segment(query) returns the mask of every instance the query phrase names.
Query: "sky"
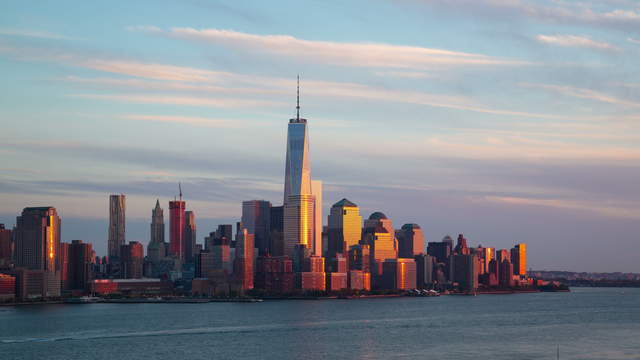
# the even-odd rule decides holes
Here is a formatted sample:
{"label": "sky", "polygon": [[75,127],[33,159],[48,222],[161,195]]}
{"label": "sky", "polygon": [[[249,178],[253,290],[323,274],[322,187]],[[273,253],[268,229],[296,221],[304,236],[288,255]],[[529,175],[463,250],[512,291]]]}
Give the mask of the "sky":
{"label": "sky", "polygon": [[544,270],[640,272],[640,60],[640,3],[632,0],[398,0],[310,1],[63,1],[34,3],[6,0],[0,13],[0,188],[0,222],[12,226],[24,206],[55,206],[62,218],[62,241],[77,239],[92,242],[98,254],[106,253],[108,194],[127,194],[127,239],[148,242],[151,211],[157,198],[166,210],[181,181],[187,207],[196,213],[199,243],[218,224],[238,221],[243,200],[266,199],[279,206],[282,201],[287,121],[295,115],[296,75],[301,78],[301,116],[308,118],[312,177],[324,181],[324,222],[330,206],[344,197],[358,204],[364,217],[381,210],[399,227],[405,223],[419,223],[429,242],[464,233],[470,244],[506,248],[522,242],[528,243],[529,268]]}

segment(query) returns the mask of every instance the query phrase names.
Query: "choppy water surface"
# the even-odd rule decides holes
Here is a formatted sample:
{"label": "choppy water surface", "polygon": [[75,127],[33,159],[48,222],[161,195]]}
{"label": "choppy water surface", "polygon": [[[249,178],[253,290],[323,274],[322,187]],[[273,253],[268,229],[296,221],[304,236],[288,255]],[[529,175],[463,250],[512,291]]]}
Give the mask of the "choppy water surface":
{"label": "choppy water surface", "polygon": [[288,359],[358,358],[369,359],[404,358],[440,359],[555,359],[558,344],[561,359],[640,359],[640,289],[576,289],[570,293],[548,293],[511,295],[447,296],[436,298],[411,298],[310,301],[275,301],[260,303],[51,305],[43,306],[0,307],[0,359],[223,359],[227,358]]}

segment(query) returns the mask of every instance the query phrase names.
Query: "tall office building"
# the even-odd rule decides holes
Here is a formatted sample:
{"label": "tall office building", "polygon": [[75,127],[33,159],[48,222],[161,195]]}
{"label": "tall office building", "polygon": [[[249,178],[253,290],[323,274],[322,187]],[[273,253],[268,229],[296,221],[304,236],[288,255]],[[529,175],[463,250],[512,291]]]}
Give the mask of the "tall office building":
{"label": "tall office building", "polygon": [[185,225],[183,235],[184,262],[190,263],[194,261],[194,256],[197,252],[196,243],[196,226],[195,215],[193,211],[185,211]]}
{"label": "tall office building", "polygon": [[182,200],[182,193],[180,188],[180,196],[179,200],[169,201],[170,219],[170,254],[174,256],[183,262],[185,259],[184,236],[185,224],[185,214],[186,202]]}
{"label": "tall office building", "polygon": [[416,255],[425,253],[425,244],[424,233],[418,224],[404,224],[401,229],[396,232],[396,236],[398,239],[398,257],[403,258],[414,258]]}
{"label": "tall office building", "polygon": [[370,264],[372,277],[374,281],[375,287],[379,287],[382,280],[384,262],[389,259],[397,259],[397,250],[394,239],[390,233],[382,225],[378,225],[378,227],[372,230],[368,229],[363,238],[363,243],[370,245]]}
{"label": "tall office building", "polygon": [[66,273],[65,289],[72,290],[87,290],[89,287],[89,282],[93,280],[94,274],[93,272],[95,260],[94,255],[95,254],[92,248],[92,244],[84,243],[80,240],[73,240],[71,244],[68,244],[67,250]]}
{"label": "tall office building", "polygon": [[143,277],[143,272],[144,252],[142,244],[132,240],[129,244],[121,246],[121,257],[120,259],[123,278],[130,279],[137,279]]}
{"label": "tall office building", "polygon": [[12,262],[13,247],[12,234],[12,230],[6,229],[4,224],[0,224],[0,267],[8,265]]}
{"label": "tall office building", "polygon": [[364,232],[370,232],[374,230],[379,226],[382,226],[389,233],[395,244],[396,241],[395,236],[395,229],[394,231],[392,220],[387,218],[385,214],[381,212],[375,212],[370,215],[368,219],[364,221]]}
{"label": "tall office building", "polygon": [[166,256],[165,232],[165,228],[163,210],[160,206],[159,200],[157,200],[155,207],[152,211],[152,218],[150,226],[150,241],[147,248],[147,255],[152,262],[157,262]]}
{"label": "tall office building", "polygon": [[247,290],[253,289],[254,285],[254,273],[253,269],[254,257],[254,235],[248,232],[249,231],[245,228],[241,230],[236,247],[236,257],[234,261],[234,275],[239,282],[242,289]]}
{"label": "tall office building", "polygon": [[470,253],[470,249],[469,249],[467,240],[464,236],[463,234],[459,234],[456,246],[453,251],[454,254],[463,255],[469,255]]}
{"label": "tall office building", "polygon": [[328,247],[327,258],[334,258],[339,253],[346,255],[351,246],[358,245],[362,237],[362,218],[360,215],[358,205],[344,198],[333,205],[328,216]]}
{"label": "tall office building", "polygon": [[43,270],[47,272],[55,272],[60,270],[59,255],[61,227],[61,221],[54,207],[29,207],[23,209],[22,215],[17,218],[15,233],[15,254],[16,266],[23,267],[34,270]]}
{"label": "tall office building", "polygon": [[464,291],[472,292],[476,290],[478,286],[477,259],[476,255],[462,254],[454,254],[451,259],[451,268],[452,280],[459,283],[461,289]]}
{"label": "tall office building", "polygon": [[288,126],[284,188],[284,254],[292,258],[294,254],[294,250],[297,245],[303,245],[315,252],[316,222],[316,198],[313,194],[312,189],[311,172],[309,154],[309,145],[306,119],[300,118],[299,113],[299,85],[298,87],[298,97],[296,119],[290,119]]}
{"label": "tall office building", "polygon": [[430,288],[434,282],[435,278],[433,273],[436,262],[436,258],[433,256],[425,254],[420,254],[415,256],[416,268],[416,276],[417,288],[423,289],[426,288]]}
{"label": "tall office building", "polygon": [[526,267],[527,262],[526,261],[526,243],[515,244],[515,247],[511,249],[511,259],[513,266],[513,271],[514,275],[526,276],[527,272]]}
{"label": "tall office building", "polygon": [[258,250],[260,255],[271,254],[270,234],[271,230],[271,204],[269,201],[261,200],[253,200],[249,201],[243,201],[242,206],[242,223],[249,233],[254,235],[255,242],[255,246]]}
{"label": "tall office building", "polygon": [[270,239],[271,255],[276,256],[284,256],[284,206],[272,206],[270,213]]}
{"label": "tall office building", "polygon": [[120,255],[120,247],[125,244],[125,221],[126,199],[125,195],[122,194],[118,195],[110,195],[109,202],[109,222],[108,245],[108,256],[111,258],[118,258]]}

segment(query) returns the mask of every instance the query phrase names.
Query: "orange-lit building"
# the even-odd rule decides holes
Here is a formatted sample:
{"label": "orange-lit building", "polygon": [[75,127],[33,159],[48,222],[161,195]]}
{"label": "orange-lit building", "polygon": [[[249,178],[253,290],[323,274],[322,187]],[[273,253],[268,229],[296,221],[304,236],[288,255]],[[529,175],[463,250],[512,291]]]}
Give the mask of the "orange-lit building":
{"label": "orange-lit building", "polygon": [[424,233],[418,224],[404,224],[400,230],[396,231],[396,235],[398,243],[398,257],[403,258],[413,258],[417,255],[426,253]]}
{"label": "orange-lit building", "polygon": [[326,273],[326,287],[328,291],[337,291],[348,288],[348,275],[346,272],[342,273],[338,272],[334,272],[330,273]]}
{"label": "orange-lit building", "polygon": [[11,301],[15,299],[16,295],[16,277],[11,275],[5,274],[0,273],[0,302]]}
{"label": "orange-lit building", "polygon": [[301,290],[311,290],[326,291],[326,283],[325,281],[326,273],[322,272],[303,272],[299,274],[301,283]]}
{"label": "orange-lit building", "polygon": [[513,269],[514,275],[525,276],[528,274],[526,268],[527,264],[526,255],[526,243],[521,243],[515,245],[511,250],[511,261],[513,265]]}
{"label": "orange-lit building", "polygon": [[60,265],[58,257],[58,253],[60,248],[60,231],[61,221],[54,207],[28,207],[23,210],[22,215],[17,218],[15,233],[15,258],[17,267],[23,267],[34,270],[42,270],[52,272],[59,271]]}
{"label": "orange-lit building", "polygon": [[332,205],[328,219],[328,231],[327,258],[334,258],[338,253],[346,255],[346,251],[352,247],[350,246],[358,245],[362,237],[362,218],[360,214],[358,206],[345,198]]}
{"label": "orange-lit building", "polygon": [[388,259],[383,262],[383,274],[380,283],[380,288],[385,289],[390,289],[407,290],[416,288],[416,264],[414,259],[397,258],[399,259]]}
{"label": "orange-lit building", "polygon": [[365,272],[361,270],[350,270],[348,273],[348,283],[349,289],[356,290],[367,290],[367,291],[371,290],[371,275],[369,272]]}

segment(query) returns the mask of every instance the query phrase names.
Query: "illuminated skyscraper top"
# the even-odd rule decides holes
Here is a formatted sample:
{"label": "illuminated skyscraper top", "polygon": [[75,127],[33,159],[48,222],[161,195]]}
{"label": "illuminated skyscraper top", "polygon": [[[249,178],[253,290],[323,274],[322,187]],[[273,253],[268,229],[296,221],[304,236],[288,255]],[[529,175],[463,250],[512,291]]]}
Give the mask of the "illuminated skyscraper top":
{"label": "illuminated skyscraper top", "polygon": [[299,77],[298,77],[296,119],[290,119],[288,126],[287,142],[286,161],[285,183],[284,190],[284,203],[286,204],[290,195],[311,195],[311,182],[309,152],[309,145],[307,127],[307,119],[300,118],[299,109]]}

